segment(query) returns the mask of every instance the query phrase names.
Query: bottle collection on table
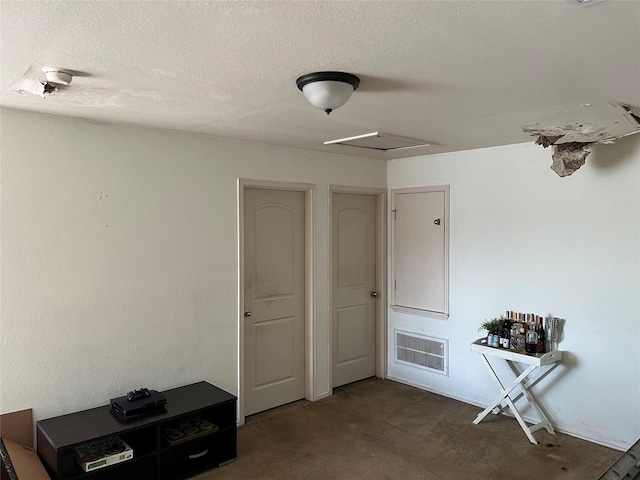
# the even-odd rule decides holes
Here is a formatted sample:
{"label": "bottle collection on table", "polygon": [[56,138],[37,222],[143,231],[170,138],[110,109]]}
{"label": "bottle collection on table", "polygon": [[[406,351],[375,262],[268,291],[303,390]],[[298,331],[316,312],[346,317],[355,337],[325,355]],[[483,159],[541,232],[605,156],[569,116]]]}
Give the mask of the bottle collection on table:
{"label": "bottle collection on table", "polygon": [[501,325],[493,327],[493,330],[488,332],[487,341],[487,346],[532,354],[543,353],[557,349],[557,332],[560,318],[549,316],[545,318],[532,313],[524,313],[512,311],[506,311],[506,317],[500,316]]}

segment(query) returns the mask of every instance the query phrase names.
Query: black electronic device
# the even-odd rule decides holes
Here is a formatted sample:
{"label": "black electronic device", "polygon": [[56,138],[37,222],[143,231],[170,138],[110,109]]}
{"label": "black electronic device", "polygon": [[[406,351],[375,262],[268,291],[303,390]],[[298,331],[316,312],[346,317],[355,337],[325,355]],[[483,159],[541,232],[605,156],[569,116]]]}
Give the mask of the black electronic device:
{"label": "black electronic device", "polygon": [[138,390],[128,392],[126,396],[111,399],[111,413],[120,420],[127,421],[137,419],[165,411],[164,405],[167,403],[166,397],[161,393],[155,390],[150,390],[143,388]]}
{"label": "black electronic device", "polygon": [[140,389],[127,392],[127,398],[130,402],[131,401],[141,398],[150,397],[151,395],[150,390],[146,388],[140,388]]}

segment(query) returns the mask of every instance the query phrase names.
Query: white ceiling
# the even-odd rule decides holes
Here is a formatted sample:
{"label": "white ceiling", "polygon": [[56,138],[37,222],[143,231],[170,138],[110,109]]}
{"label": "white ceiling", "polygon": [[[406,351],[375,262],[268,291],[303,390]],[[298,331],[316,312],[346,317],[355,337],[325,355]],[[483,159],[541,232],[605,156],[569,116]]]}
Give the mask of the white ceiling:
{"label": "white ceiling", "polygon": [[[525,142],[534,139],[522,130],[526,125],[555,126],[571,121],[571,112],[588,103],[620,102],[640,107],[640,2],[608,0],[585,7],[572,0],[530,1],[219,1],[51,1],[1,1],[1,106],[104,121],[151,126],[269,144],[386,159],[383,152],[322,143],[326,141],[378,131],[415,138],[437,144],[417,153],[433,153]],[[360,76],[361,84],[347,104],[328,116],[308,104],[294,83],[298,75],[321,70],[341,70]],[[15,91],[26,78],[44,79],[42,66],[64,67],[79,72],[70,85],[45,98]]]}

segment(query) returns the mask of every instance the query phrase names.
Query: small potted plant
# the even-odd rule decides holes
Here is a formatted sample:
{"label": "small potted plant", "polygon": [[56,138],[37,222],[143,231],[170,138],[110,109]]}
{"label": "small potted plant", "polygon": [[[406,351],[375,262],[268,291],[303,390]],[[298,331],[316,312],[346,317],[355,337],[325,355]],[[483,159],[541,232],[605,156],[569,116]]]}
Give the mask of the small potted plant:
{"label": "small potted plant", "polygon": [[483,321],[478,329],[478,332],[485,330],[488,332],[487,336],[493,334],[497,327],[498,331],[504,323],[505,319],[502,315],[498,318],[495,318]]}

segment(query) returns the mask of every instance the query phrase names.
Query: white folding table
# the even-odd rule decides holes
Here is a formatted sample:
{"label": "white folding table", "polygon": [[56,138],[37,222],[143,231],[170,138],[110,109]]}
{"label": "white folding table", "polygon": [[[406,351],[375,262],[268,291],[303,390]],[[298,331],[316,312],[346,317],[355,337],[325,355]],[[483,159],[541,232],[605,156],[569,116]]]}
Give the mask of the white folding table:
{"label": "white folding table", "polygon": [[[531,393],[528,389],[554,368],[562,360],[563,351],[553,351],[542,354],[531,354],[519,353],[505,349],[487,346],[486,338],[476,340],[471,345],[471,350],[479,353],[490,373],[500,386],[501,392],[499,397],[476,417],[473,423],[477,424],[481,421],[491,412],[497,415],[509,407],[531,443],[538,444],[532,433],[544,427],[550,434],[555,434],[550,421],[546,416]],[[500,358],[506,361],[516,377],[511,383],[505,386],[498,376],[488,359],[489,356]],[[524,396],[533,409],[537,411],[541,419],[538,423],[528,426],[513,403],[518,400],[520,396]],[[518,386],[520,391],[516,396],[512,397],[510,395]],[[524,364],[528,366],[521,372],[517,364]]]}

